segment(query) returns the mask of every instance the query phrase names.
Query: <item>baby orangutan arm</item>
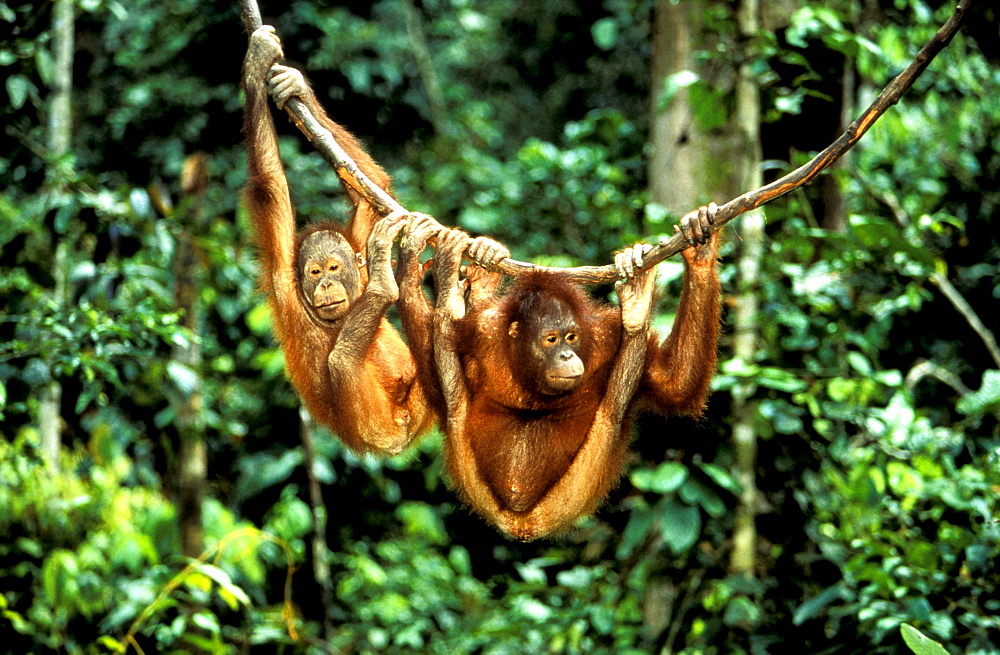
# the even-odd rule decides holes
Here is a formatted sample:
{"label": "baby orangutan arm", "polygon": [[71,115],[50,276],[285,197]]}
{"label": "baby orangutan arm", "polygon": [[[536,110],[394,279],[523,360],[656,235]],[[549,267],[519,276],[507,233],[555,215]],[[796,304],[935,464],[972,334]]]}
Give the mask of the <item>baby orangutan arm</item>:
{"label": "baby orangutan arm", "polygon": [[371,232],[367,243],[369,282],[345,319],[329,356],[331,375],[338,371],[345,375],[352,375],[352,366],[364,359],[388,308],[397,299],[399,291],[391,269],[391,250],[393,241],[406,224],[406,214],[393,213],[377,222]]}
{"label": "baby orangutan arm", "polygon": [[[271,76],[268,81],[271,96],[279,108],[283,108],[290,98],[294,97],[306,104],[313,115],[322,126],[329,130],[337,143],[371,181],[391,195],[391,178],[372,158],[353,134],[329,117],[318,101],[316,95],[300,71],[286,66],[276,64],[271,69]],[[380,217],[358,192],[342,181],[342,185],[355,208],[355,212],[349,228],[349,238],[356,247],[364,247],[372,228]]]}
{"label": "baby orangutan arm", "polygon": [[435,276],[437,299],[434,316],[434,358],[438,372],[438,376],[447,410],[449,430],[453,424],[462,425],[467,407],[467,391],[455,341],[455,323],[465,317],[466,307],[463,284],[459,279],[462,255],[469,243],[469,237],[460,231],[445,229],[438,233],[435,257]]}

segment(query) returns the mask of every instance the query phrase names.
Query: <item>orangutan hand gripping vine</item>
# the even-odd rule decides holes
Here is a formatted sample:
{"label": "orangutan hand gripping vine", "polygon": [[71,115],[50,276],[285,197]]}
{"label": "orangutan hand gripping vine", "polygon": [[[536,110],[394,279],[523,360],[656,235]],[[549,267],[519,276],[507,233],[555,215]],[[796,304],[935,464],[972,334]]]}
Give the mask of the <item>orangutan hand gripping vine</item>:
{"label": "orangutan hand gripping vine", "polygon": [[[343,128],[328,118],[299,72],[276,64],[283,56],[281,46],[271,27],[265,26],[252,33],[242,73],[246,97],[244,128],[248,159],[248,180],[245,195],[260,252],[262,289],[269,295],[277,338],[284,352],[288,376],[313,418],[329,426],[353,450],[397,454],[432,423],[433,417],[420,386],[410,351],[385,318],[386,309],[397,299],[398,288],[391,270],[390,251],[393,240],[409,219],[396,213],[380,220],[372,207],[348,188],[355,212],[345,228],[333,222],[310,226],[296,238],[294,214],[279,153],[276,132],[267,101],[269,83],[280,106],[291,97],[300,97],[368,177],[388,191],[390,178]],[[367,268],[361,249],[367,247]]]}
{"label": "orangutan hand gripping vine", "polygon": [[469,237],[450,230],[439,232],[435,265],[438,297],[434,313],[433,353],[446,410],[445,462],[453,485],[476,512],[513,537],[526,541],[570,528],[580,517],[592,512],[621,477],[630,438],[630,418],[638,404],[666,414],[700,414],[714,367],[719,318],[719,289],[716,268],[717,237],[707,235],[715,210],[714,205],[684,216],[681,226],[691,246],[684,251],[687,266],[684,289],[674,328],[662,346],[649,327],[655,269],[643,267],[642,257],[650,246],[638,244],[615,257],[622,280],[618,285],[621,309],[599,306],[581,288],[555,273],[522,274],[505,295],[480,294],[472,304],[460,275],[460,265]]}
{"label": "orangutan hand gripping vine", "polygon": [[[436,370],[433,353],[433,308],[422,288],[423,279],[432,262],[420,264],[420,256],[427,244],[442,229],[430,216],[414,213],[401,235],[397,276],[400,293],[397,305],[403,330],[416,362],[419,379],[431,406],[438,416],[444,417],[446,407]],[[466,237],[466,257],[476,263],[470,264],[464,282],[470,306],[481,307],[494,302],[501,274],[484,269],[511,255],[505,246],[484,236],[473,239]]]}

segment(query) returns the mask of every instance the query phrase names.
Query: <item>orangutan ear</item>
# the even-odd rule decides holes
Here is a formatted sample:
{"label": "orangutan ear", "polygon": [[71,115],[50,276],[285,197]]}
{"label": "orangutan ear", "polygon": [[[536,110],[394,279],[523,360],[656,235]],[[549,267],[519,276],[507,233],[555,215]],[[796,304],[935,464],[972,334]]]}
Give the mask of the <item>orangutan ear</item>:
{"label": "orangutan ear", "polygon": [[358,267],[360,268],[364,268],[366,264],[365,256],[361,253],[356,253],[356,258]]}
{"label": "orangutan ear", "polygon": [[519,325],[519,321],[513,321],[510,325],[508,330],[509,336],[516,339],[518,335]]}

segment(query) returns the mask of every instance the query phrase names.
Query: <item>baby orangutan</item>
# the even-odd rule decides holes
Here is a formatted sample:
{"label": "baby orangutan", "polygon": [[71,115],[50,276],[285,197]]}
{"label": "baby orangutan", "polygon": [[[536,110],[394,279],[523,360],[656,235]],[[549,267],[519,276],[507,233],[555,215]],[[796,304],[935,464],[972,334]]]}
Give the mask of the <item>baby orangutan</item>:
{"label": "baby orangutan", "polygon": [[299,72],[276,64],[283,57],[281,46],[270,25],[253,32],[244,63],[243,84],[246,94],[244,125],[249,172],[245,196],[260,252],[262,288],[269,297],[277,338],[284,352],[287,374],[311,416],[328,426],[354,451],[393,454],[401,451],[432,424],[433,416],[416,375],[416,367],[408,348],[384,315],[399,293],[391,268],[390,252],[393,241],[409,219],[397,213],[380,220],[374,209],[348,188],[355,211],[346,227],[330,222],[311,226],[296,237],[294,214],[278,148],[277,135],[267,102],[268,84],[281,107],[291,96],[301,99],[368,176],[387,191],[391,180],[348,132],[328,118]]}

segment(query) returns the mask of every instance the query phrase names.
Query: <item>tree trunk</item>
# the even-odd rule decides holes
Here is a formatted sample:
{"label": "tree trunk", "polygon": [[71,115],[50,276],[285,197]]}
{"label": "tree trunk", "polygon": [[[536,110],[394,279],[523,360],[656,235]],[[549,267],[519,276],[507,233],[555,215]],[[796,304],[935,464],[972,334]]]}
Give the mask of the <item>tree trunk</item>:
{"label": "tree trunk", "polygon": [[53,157],[60,157],[69,151],[72,133],[72,114],[71,110],[74,49],[74,0],[55,0],[53,6],[53,54],[54,64],[52,89],[47,127],[48,133],[48,146]]}
{"label": "tree trunk", "polygon": [[320,591],[320,597],[323,613],[324,636],[328,642],[333,636],[332,611],[333,607],[332,583],[328,556],[330,552],[326,541],[327,515],[320,484],[315,472],[316,457],[312,419],[305,408],[300,408],[301,436],[305,455],[304,460],[309,486],[310,509],[312,514],[313,532],[311,543],[314,579]]}
{"label": "tree trunk", "polygon": [[691,59],[692,37],[689,30],[689,15],[693,9],[688,3],[675,4],[668,0],[658,0],[655,11],[653,31],[652,73],[653,77],[651,100],[652,118],[650,124],[650,142],[652,146],[648,164],[650,198],[679,214],[697,198],[700,190],[697,186],[697,149],[691,142],[696,136],[689,133],[692,128],[693,116],[687,101],[686,91],[681,91],[664,111],[660,111],[660,101],[664,86],[670,76],[693,67]]}
{"label": "tree trunk", "polygon": [[[822,221],[822,227],[831,231],[842,232],[846,229],[847,223],[846,214],[847,210],[841,183],[841,176],[836,172],[846,170],[849,160],[850,152],[832,165],[829,173],[822,181],[822,189],[824,209]],[[841,109],[836,134],[842,134],[854,119],[854,100],[856,82],[854,64],[853,60],[849,58],[845,60],[845,65],[841,80]]]}
{"label": "tree trunk", "polygon": [[[175,405],[177,413],[176,424],[179,436],[178,475],[178,506],[183,554],[189,557],[198,557],[204,548],[202,506],[207,475],[207,456],[201,379],[202,355],[199,339],[195,338],[188,343],[176,346],[173,352],[173,359],[184,371],[185,384],[177,384]],[[181,324],[197,337],[201,332],[202,318],[198,295],[198,283],[200,276],[200,257],[196,244],[202,218],[202,200],[207,182],[207,156],[199,153],[188,158],[185,162],[182,178],[183,198],[177,218],[182,228],[178,238],[174,259],[175,301],[182,314]]]}
{"label": "tree trunk", "polygon": [[709,200],[724,202],[743,193],[748,188],[740,186],[740,171],[745,169],[740,150],[743,138],[732,123],[707,131],[700,126],[689,102],[687,89],[681,89],[666,107],[660,106],[664,87],[674,74],[689,71],[698,76],[699,83],[721,90],[733,89],[736,71],[698,65],[694,56],[698,50],[713,50],[718,37],[702,28],[705,4],[688,2],[675,3],[670,0],[658,0],[655,11],[653,32],[651,118],[650,136],[651,152],[648,164],[650,198],[679,216]]}
{"label": "tree trunk", "polygon": [[415,5],[413,0],[405,0],[402,4],[407,32],[416,65],[427,96],[430,112],[430,117],[436,134],[440,136],[449,133],[450,122],[448,117],[447,106],[438,76],[436,72],[427,42],[420,12]]}
{"label": "tree trunk", "polygon": [[[721,202],[761,186],[760,105],[756,82],[748,64],[727,71],[716,61],[711,70],[697,66],[694,55],[697,50],[711,49],[715,38],[701,30],[703,5],[662,0],[657,3],[653,41],[653,114],[651,131],[652,153],[649,166],[651,199],[679,215],[712,198]],[[733,571],[753,573],[756,538],[755,521],[756,489],[755,485],[756,437],[753,422],[758,407],[749,400],[756,389],[751,381],[737,386],[734,393],[736,419],[732,436],[735,455],[735,475],[742,489],[736,516],[730,565]],[[740,220],[739,293],[734,319],[734,356],[753,363],[757,336],[758,273],[763,247],[763,217],[758,210],[743,215]],[[664,82],[676,72],[692,71],[702,83],[720,91],[731,89],[735,97],[735,113],[725,125],[710,131],[702,130],[682,90],[661,113],[657,109]],[[759,30],[759,0],[744,0],[737,13],[744,44]]]}
{"label": "tree trunk", "polygon": [[[753,576],[757,536],[755,522],[757,498],[756,480],[757,439],[754,424],[759,404],[751,400],[757,384],[748,379],[736,385],[733,392],[734,406],[733,444],[735,456],[735,477],[742,487],[736,511],[730,567],[732,571]],[[764,241],[764,222],[761,210],[754,210],[743,215],[740,220],[741,251],[739,257],[738,296],[733,321],[733,356],[749,364],[754,363],[758,336],[758,298],[760,287],[759,273]],[[756,188],[762,184],[760,134],[760,105],[758,89],[750,65],[744,64],[739,71],[736,102],[737,120],[743,143],[745,160],[740,183],[743,188]],[[751,39],[758,31],[760,10],[758,0],[743,0],[738,11],[739,28],[742,35]]]}
{"label": "tree trunk", "polygon": [[[53,78],[47,127],[47,140],[52,162],[68,154],[72,133],[72,114],[71,110],[72,74],[74,55],[74,0],[55,0],[53,7]],[[40,447],[43,459],[56,472],[59,467],[59,454],[61,442],[61,415],[62,387],[58,380],[53,379],[44,387],[39,395],[39,429]],[[56,234],[56,244],[53,261],[53,274],[55,281],[54,297],[57,305],[64,306],[66,302],[67,268],[67,243]],[[52,182],[60,186],[63,182],[56,178],[58,168],[53,164]]]}

